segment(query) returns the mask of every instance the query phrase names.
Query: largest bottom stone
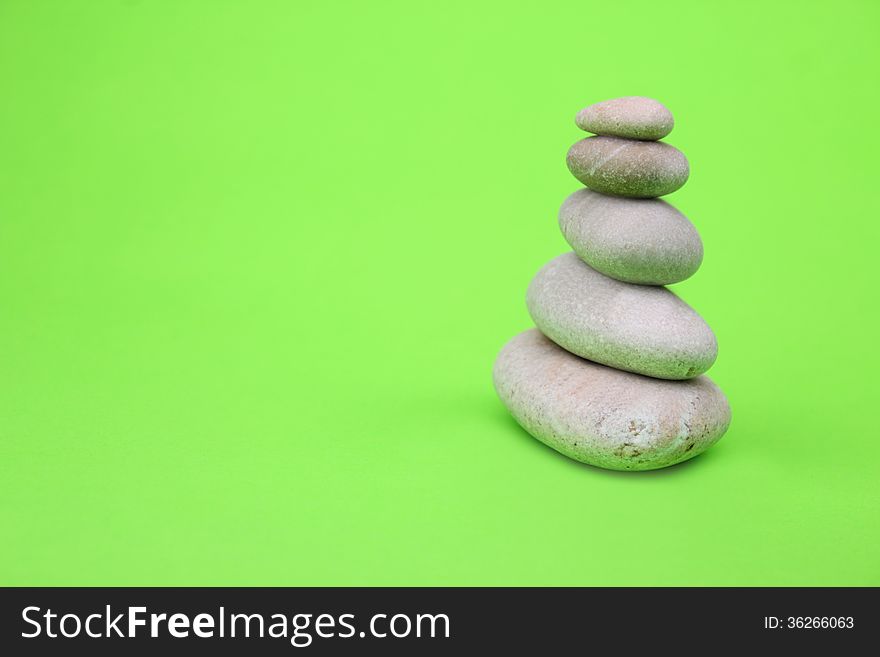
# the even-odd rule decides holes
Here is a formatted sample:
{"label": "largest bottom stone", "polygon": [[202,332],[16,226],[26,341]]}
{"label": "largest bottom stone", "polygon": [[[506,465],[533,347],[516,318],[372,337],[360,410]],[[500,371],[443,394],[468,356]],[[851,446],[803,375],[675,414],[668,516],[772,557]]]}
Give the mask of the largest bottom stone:
{"label": "largest bottom stone", "polygon": [[496,361],[493,373],[495,387],[502,401],[520,425],[537,439],[572,459],[600,467],[617,470],[647,470],[665,467],[697,456],[720,439],[730,424],[730,408],[722,391],[706,375],[684,381],[660,380],[614,369],[588,361],[565,351],[533,328],[515,337],[503,348]]}

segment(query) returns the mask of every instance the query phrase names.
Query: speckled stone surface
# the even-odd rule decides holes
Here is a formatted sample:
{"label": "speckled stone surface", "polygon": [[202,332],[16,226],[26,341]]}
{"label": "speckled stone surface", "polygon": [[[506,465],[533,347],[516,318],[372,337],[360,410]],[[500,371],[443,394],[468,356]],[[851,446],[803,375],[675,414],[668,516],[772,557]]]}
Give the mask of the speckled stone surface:
{"label": "speckled stone surface", "polygon": [[688,379],[703,373],[711,366],[717,355],[717,341],[711,329],[693,309],[666,288],[628,284],[610,278],[592,269],[573,252],[568,252],[554,259],[538,272],[527,290],[527,305],[535,324],[549,338],[572,353],[615,368],[665,379]]}
{"label": "speckled stone surface", "polygon": [[576,117],[576,124],[581,129],[595,134],[642,140],[658,140],[669,134],[674,127],[673,114],[660,102],[651,98],[635,96],[613,99],[593,104],[580,111]]}
{"label": "speckled stone surface", "polygon": [[697,230],[685,216],[670,204],[658,199],[634,199],[607,196],[582,188],[568,197],[559,211],[559,225],[564,236],[575,252],[593,268],[615,279],[638,284],[665,285],[682,281],[696,272],[703,259],[703,246]]}
{"label": "speckled stone surface", "polygon": [[689,175],[689,165],[686,157],[674,147],[663,142],[639,141],[603,136],[595,136],[578,141],[568,150],[567,165],[572,174],[587,187],[601,193],[619,196],[643,198],[659,197],[675,191],[685,184]]}
{"label": "speckled stone surface", "polygon": [[725,395],[705,375],[688,381],[664,381],[616,370],[581,359],[560,348],[533,328],[515,337],[505,346],[496,360],[493,372],[494,384],[500,398],[519,424],[534,437],[570,458],[596,466],[617,470],[647,470],[665,467],[697,456],[720,439],[730,423],[730,410]]}

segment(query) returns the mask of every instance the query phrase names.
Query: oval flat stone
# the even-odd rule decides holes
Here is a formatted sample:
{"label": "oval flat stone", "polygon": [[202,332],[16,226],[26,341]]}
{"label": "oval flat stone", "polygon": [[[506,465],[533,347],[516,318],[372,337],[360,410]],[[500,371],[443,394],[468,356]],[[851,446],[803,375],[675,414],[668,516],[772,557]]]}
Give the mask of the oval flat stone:
{"label": "oval flat stone", "polygon": [[699,315],[667,288],[627,284],[608,277],[591,268],[571,251],[549,262],[533,279],[527,291],[528,310],[539,329],[549,338],[572,353],[615,368],[664,379],[687,379],[701,374],[711,366],[717,355],[717,343],[713,332]]}
{"label": "oval flat stone", "polygon": [[567,165],[572,174],[587,187],[601,193],[627,197],[652,198],[671,193],[683,186],[689,175],[689,165],[685,155],[671,145],[661,142],[639,141],[603,136],[594,136],[578,141],[568,150]]}
{"label": "oval flat stone", "polygon": [[595,134],[642,140],[659,140],[670,133],[674,125],[673,115],[664,105],[655,99],[637,96],[630,96],[613,99],[593,104],[581,110],[576,117],[576,124],[581,129]]}
{"label": "oval flat stone", "polygon": [[720,439],[730,424],[730,409],[724,394],[707,376],[684,381],[664,381],[617,370],[582,359],[562,349],[533,328],[515,337],[503,348],[494,365],[493,378],[498,395],[519,424],[537,439],[572,459],[600,467],[618,470],[650,470],[672,465],[698,455]]}
{"label": "oval flat stone", "polygon": [[587,189],[581,189],[568,197],[559,211],[559,223],[562,233],[577,255],[593,268],[606,275],[625,282],[652,285],[664,285],[683,281],[697,271],[703,259],[703,246],[697,230],[685,216],[670,204],[658,199],[640,199],[613,197],[597,193]]}

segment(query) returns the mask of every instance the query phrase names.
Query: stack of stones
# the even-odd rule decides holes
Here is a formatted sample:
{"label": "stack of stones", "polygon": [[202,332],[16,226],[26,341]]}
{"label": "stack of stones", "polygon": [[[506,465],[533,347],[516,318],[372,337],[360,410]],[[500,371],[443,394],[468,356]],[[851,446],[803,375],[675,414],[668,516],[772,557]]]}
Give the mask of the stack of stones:
{"label": "stack of stones", "polygon": [[664,286],[687,279],[700,267],[703,252],[700,236],[688,219],[673,206],[657,197],[679,190],[689,176],[689,164],[682,152],[660,140],[673,129],[673,116],[660,102],[644,97],[625,97],[591,105],[576,115],[579,128],[595,134],[572,145],[566,161],[571,173],[587,187],[568,196],[559,213],[559,225],[572,250],[550,261],[534,278],[527,292],[527,307],[537,327],[514,337],[498,355],[493,374],[497,393],[517,421],[536,438],[569,457],[596,466],[618,470],[646,470],[664,467],[692,458],[719,440],[730,423],[730,409],[723,392],[703,373],[714,363],[718,347],[712,330],[694,310]]}

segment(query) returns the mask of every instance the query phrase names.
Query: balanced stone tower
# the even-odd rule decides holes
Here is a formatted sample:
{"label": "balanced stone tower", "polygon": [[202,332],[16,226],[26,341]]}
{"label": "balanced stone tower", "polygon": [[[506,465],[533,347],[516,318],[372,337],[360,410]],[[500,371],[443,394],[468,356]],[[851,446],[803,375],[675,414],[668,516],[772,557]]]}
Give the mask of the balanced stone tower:
{"label": "balanced stone tower", "polygon": [[537,327],[514,337],[500,352],[492,374],[498,395],[520,425],[541,442],[578,461],[614,470],[647,470],[669,466],[696,456],[720,439],[730,423],[730,409],[724,393],[704,374],[717,358],[717,341],[711,329],[691,307],[664,286],[689,278],[702,263],[702,239],[685,215],[659,197],[678,190],[688,179],[690,165],[681,151],[659,140],[671,132],[674,120],[668,109],[656,100],[642,97],[626,97],[594,104],[577,113],[577,126],[595,135],[577,142],[568,151],[567,164],[572,174],[587,187],[568,196],[559,213],[559,227],[573,250],[554,259],[538,272],[527,290],[527,307]]}

